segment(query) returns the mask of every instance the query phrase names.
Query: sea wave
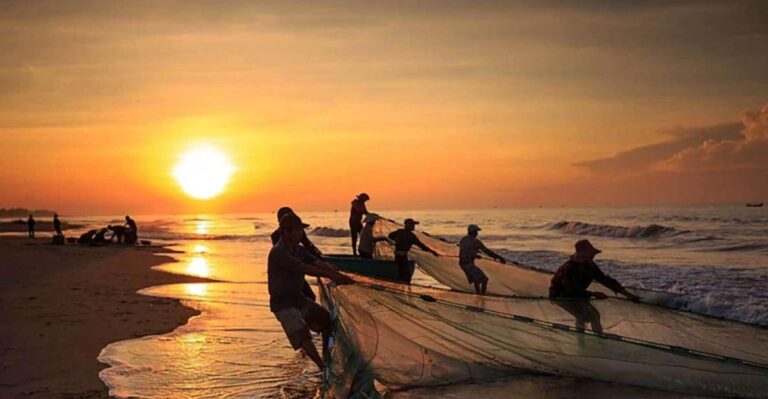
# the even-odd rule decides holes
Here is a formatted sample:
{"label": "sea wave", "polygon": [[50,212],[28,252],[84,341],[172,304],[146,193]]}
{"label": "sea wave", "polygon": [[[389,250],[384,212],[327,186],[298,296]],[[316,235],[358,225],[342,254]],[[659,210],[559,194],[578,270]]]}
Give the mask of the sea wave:
{"label": "sea wave", "polygon": [[350,235],[350,231],[346,229],[340,229],[329,227],[319,226],[312,229],[309,234],[311,235],[327,237],[346,237]]}
{"label": "sea wave", "polygon": [[549,226],[551,230],[558,230],[566,234],[585,235],[622,238],[652,238],[673,237],[691,232],[686,230],[681,230],[671,227],[655,224],[644,226],[622,226],[594,224],[576,221],[560,221]]}
{"label": "sea wave", "polygon": [[[644,264],[601,259],[600,266],[603,271],[620,281],[625,286],[674,294],[662,305],[675,309],[762,326],[768,327],[768,296],[763,288],[768,284],[768,270],[757,268],[732,268],[705,266],[676,267],[656,264]],[[509,259],[541,271],[554,272],[569,255],[555,251],[514,251],[501,249],[500,252]]]}

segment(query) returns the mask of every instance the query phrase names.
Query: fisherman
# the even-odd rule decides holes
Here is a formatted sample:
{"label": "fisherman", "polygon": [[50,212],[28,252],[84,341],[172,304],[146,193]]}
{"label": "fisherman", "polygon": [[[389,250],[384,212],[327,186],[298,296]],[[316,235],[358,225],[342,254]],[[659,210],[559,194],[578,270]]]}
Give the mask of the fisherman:
{"label": "fisherman", "polygon": [[[322,253],[308,238],[305,231],[300,243],[307,251],[318,259],[322,259]],[[304,295],[313,301],[316,301],[316,296],[309,283],[305,281],[305,283],[302,289]],[[281,229],[278,227],[271,235],[272,246],[278,243],[281,237]],[[282,207],[277,212],[278,223],[281,218],[287,214],[295,212],[289,207]]]}
{"label": "fisherman", "polygon": [[505,259],[489,249],[478,239],[478,235],[481,230],[479,226],[472,224],[467,227],[468,234],[461,239],[459,245],[459,265],[466,275],[469,283],[474,285],[476,293],[483,296],[487,290],[488,279],[484,272],[475,264],[475,259],[479,258],[478,254],[481,251],[502,263],[506,263]]}
{"label": "fisherman", "polygon": [[126,222],[125,227],[126,227],[125,234],[125,240],[126,244],[136,244],[138,240],[138,230],[136,222],[129,216],[126,216],[125,219]]}
{"label": "fisherman", "polygon": [[59,236],[63,236],[61,222],[58,216],[58,214],[54,213],[53,220],[53,226],[55,231],[55,235]]}
{"label": "fisherman", "polygon": [[388,238],[384,237],[374,237],[373,230],[376,222],[380,217],[378,214],[370,213],[364,219],[365,224],[360,234],[360,238],[359,242],[358,251],[359,256],[364,259],[372,259],[375,251],[376,243],[382,241],[388,241]]}
{"label": "fisherman", "polygon": [[365,203],[370,199],[369,195],[365,193],[360,193],[351,203],[349,222],[353,255],[357,256],[357,246],[358,236],[363,229],[362,218],[369,213],[366,207]]}
{"label": "fisherman", "polygon": [[324,364],[311,339],[310,330],[322,333],[323,341],[323,353],[326,354],[330,328],[330,315],[326,309],[305,297],[302,293],[306,274],[329,278],[337,284],[351,284],[353,280],[337,271],[333,266],[311,255],[300,243],[304,235],[305,225],[295,213],[288,213],[279,220],[281,238],[272,248],[268,257],[268,290],[270,297],[270,310],[281,324],[292,347],[296,350],[300,348],[315,362],[320,369],[324,369]]}
{"label": "fisherman", "polygon": [[32,214],[30,214],[27,221],[29,238],[35,238],[35,226],[36,222]]}
{"label": "fisherman", "polygon": [[578,241],[575,245],[576,252],[564,264],[559,267],[552,278],[549,293],[549,298],[590,298],[603,299],[608,298],[606,294],[596,291],[588,291],[587,289],[594,280],[598,282],[617,293],[621,294],[633,301],[639,301],[639,297],[629,292],[616,280],[603,273],[594,261],[594,257],[602,251],[595,248],[587,239]]}
{"label": "fisherman", "polygon": [[408,253],[414,244],[421,249],[434,255],[435,256],[440,256],[436,251],[423,244],[413,232],[416,226],[419,222],[407,217],[404,222],[405,227],[397,230],[389,234],[387,237],[394,241],[395,251],[395,262],[398,268],[399,279],[410,284],[412,276],[412,272],[409,266]]}

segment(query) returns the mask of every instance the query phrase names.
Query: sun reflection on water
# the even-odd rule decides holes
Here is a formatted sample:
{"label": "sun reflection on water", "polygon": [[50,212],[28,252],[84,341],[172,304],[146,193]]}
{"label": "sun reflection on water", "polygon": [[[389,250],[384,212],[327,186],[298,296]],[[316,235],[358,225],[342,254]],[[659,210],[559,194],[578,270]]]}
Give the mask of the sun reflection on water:
{"label": "sun reflection on water", "polygon": [[195,256],[190,260],[188,265],[186,269],[187,274],[196,276],[201,277],[208,277],[210,274],[210,269],[207,261],[205,257],[201,256]]}
{"label": "sun reflection on water", "polygon": [[198,220],[200,221],[196,221],[195,232],[197,234],[201,235],[205,235],[209,233],[211,223],[207,220]]}
{"label": "sun reflection on water", "polygon": [[199,297],[205,297],[208,292],[206,283],[196,283],[192,284],[185,284],[184,291],[189,295]]}

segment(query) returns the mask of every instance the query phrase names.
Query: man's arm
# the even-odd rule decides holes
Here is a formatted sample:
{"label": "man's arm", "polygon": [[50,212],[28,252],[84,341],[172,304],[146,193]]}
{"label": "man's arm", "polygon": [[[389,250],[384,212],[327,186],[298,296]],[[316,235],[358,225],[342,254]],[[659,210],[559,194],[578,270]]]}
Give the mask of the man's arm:
{"label": "man's arm", "polygon": [[506,264],[506,260],[502,257],[486,247],[481,241],[480,245],[480,249],[488,255],[495,259],[504,264]]}
{"label": "man's arm", "polygon": [[413,235],[414,245],[415,245],[424,251],[432,253],[434,256],[439,257],[439,254],[434,250],[430,248],[420,241],[415,235]]}
{"label": "man's arm", "polygon": [[641,299],[639,297],[627,291],[618,281],[607,275],[595,264],[593,265],[597,270],[595,276],[595,280],[615,292],[623,295],[627,298],[634,301],[638,301]]}

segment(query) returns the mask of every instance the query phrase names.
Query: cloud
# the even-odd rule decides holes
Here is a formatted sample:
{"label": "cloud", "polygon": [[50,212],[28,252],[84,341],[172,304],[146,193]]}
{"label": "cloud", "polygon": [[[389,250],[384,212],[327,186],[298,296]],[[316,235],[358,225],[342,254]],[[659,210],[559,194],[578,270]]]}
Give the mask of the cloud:
{"label": "cloud", "polygon": [[640,175],[652,172],[677,172],[720,171],[768,168],[768,104],[758,111],[749,110],[742,112],[741,123],[727,123],[705,127],[667,129],[664,133],[671,138],[662,142],[633,148],[609,157],[576,163],[575,166],[583,167],[595,175],[616,176]]}
{"label": "cloud", "polygon": [[697,146],[682,150],[663,163],[660,168],[673,171],[691,171],[759,169],[768,167],[768,104],[760,110],[756,111],[748,110],[742,113],[742,127],[740,137],[735,139],[719,140],[709,138]]}

